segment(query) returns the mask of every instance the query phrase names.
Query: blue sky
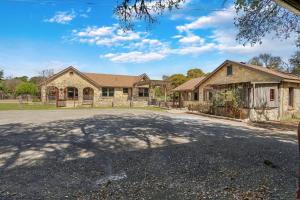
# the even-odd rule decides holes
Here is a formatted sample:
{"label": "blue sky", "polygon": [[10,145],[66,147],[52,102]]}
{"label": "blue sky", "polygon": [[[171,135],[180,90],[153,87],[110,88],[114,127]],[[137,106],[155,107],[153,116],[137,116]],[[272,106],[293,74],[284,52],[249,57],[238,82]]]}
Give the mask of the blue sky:
{"label": "blue sky", "polygon": [[188,69],[196,67],[200,68],[206,72],[210,72],[225,60],[230,59],[238,61],[246,61],[253,56],[263,52],[270,53],[276,56],[282,56],[286,61],[296,49],[294,43],[294,38],[283,41],[274,38],[270,35],[263,39],[263,44],[252,47],[248,45],[243,46],[235,41],[235,35],[237,31],[233,24],[235,12],[229,0],[223,7],[219,0],[212,1],[196,0],[189,0],[183,5],[181,10],[173,12],[167,12],[161,16],[157,16],[158,22],[149,27],[141,22],[137,22],[134,30],[124,33],[119,26],[119,22],[113,14],[114,5],[116,1],[106,0],[97,0],[83,1],[67,0],[63,1],[59,0],[44,1],[38,0],[0,0],[0,69],[4,69],[5,76],[18,76],[22,75],[33,76],[43,69],[53,68],[58,71],[71,65],[82,71],[87,72],[139,75],[146,72],[150,77],[158,79],[165,75],[176,73],[185,73]]}

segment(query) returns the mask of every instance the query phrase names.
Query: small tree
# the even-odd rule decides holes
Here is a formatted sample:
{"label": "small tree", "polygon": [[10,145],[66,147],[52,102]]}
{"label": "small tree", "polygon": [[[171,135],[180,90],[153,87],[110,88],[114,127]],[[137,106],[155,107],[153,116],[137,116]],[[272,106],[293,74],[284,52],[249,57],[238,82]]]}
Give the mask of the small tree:
{"label": "small tree", "polygon": [[291,71],[293,74],[300,75],[300,51],[298,51],[289,59],[290,65],[291,63],[291,69],[292,67]]}
{"label": "small tree", "polygon": [[286,63],[280,58],[282,57],[276,56],[272,56],[271,54],[263,53],[258,56],[254,57],[248,61],[249,64],[253,64],[255,65],[267,67],[275,70],[282,71],[286,71]]}
{"label": "small tree", "polygon": [[17,84],[16,90],[16,94],[19,95],[26,95],[28,99],[28,95],[32,95],[33,96],[37,94],[38,93],[38,89],[37,85],[36,85],[32,83],[26,82],[24,82],[22,83],[18,85]]}
{"label": "small tree", "polygon": [[0,70],[0,81],[2,81],[4,77],[4,73],[3,70]]}
{"label": "small tree", "polygon": [[193,68],[195,69],[191,69],[187,71],[187,78],[191,79],[193,78],[197,78],[205,75],[205,74],[202,70],[198,68]]}
{"label": "small tree", "polygon": [[172,87],[174,88],[182,84],[188,80],[187,77],[182,74],[173,74],[175,75],[171,75],[167,80],[171,82]]}

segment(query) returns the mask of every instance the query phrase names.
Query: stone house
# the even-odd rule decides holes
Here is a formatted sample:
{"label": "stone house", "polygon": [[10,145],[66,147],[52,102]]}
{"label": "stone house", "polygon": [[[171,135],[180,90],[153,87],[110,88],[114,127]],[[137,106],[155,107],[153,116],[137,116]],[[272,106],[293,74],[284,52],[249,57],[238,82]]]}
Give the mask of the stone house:
{"label": "stone house", "polygon": [[204,76],[196,78],[195,78],[188,81],[180,85],[172,90],[173,92],[178,93],[178,101],[179,107],[187,107],[188,105],[197,104],[199,101],[199,91],[197,87],[197,85],[206,77]]}
{"label": "stone house", "polygon": [[83,105],[98,106],[147,106],[153,97],[154,99],[153,88],[157,86],[165,88],[165,93],[168,83],[158,80],[152,80],[145,74],[137,76],[102,74],[92,73],[83,73],[71,66],[50,77],[44,82],[41,85],[41,98],[43,103],[55,103],[59,106],[64,107],[74,107]]}
{"label": "stone house", "polygon": [[239,103],[240,118],[247,118],[253,121],[276,120],[300,114],[300,77],[289,73],[284,73],[264,67],[227,60],[197,84],[196,87],[199,92],[199,105],[211,105],[216,102],[221,95],[223,99],[223,103],[218,107],[225,112],[228,112],[227,107],[234,100]]}

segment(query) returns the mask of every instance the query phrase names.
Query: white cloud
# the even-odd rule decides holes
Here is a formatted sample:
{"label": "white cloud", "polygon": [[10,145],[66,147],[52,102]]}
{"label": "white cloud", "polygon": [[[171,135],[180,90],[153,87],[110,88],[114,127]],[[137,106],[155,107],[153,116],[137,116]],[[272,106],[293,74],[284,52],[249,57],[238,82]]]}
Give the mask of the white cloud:
{"label": "white cloud", "polygon": [[176,27],[177,29],[178,30],[182,32],[184,31],[188,31],[205,28],[211,27],[215,27],[219,25],[225,26],[223,25],[229,22],[233,24],[233,22],[235,14],[235,10],[233,6],[232,6],[228,8],[220,11],[216,11],[211,14],[207,16],[202,16],[190,23]]}
{"label": "white cloud", "polygon": [[202,44],[206,41],[204,39],[198,36],[193,34],[190,34],[186,36],[181,38],[180,40],[179,38],[179,42],[183,44],[192,45]]}
{"label": "white cloud", "polygon": [[73,11],[69,12],[65,12],[59,11],[58,13],[57,11],[53,17],[49,19],[46,19],[43,21],[47,22],[52,23],[67,24],[73,20],[76,16],[75,12]]}
{"label": "white cloud", "polygon": [[[236,36],[238,32],[237,28],[234,26],[234,22],[235,10],[233,6],[230,7],[221,11],[217,11],[213,12],[207,16],[201,16],[196,20],[190,23],[185,24],[181,26],[176,27],[179,32],[184,32],[188,36],[176,35],[172,38],[178,38],[180,43],[184,44],[188,44],[190,42],[191,46],[189,46],[182,47],[176,50],[177,53],[182,55],[191,54],[199,54],[204,53],[208,51],[213,50],[220,53],[226,53],[234,55],[240,55],[247,56],[251,57],[260,53],[269,53],[280,56],[287,60],[287,59],[295,49],[296,51],[294,43],[295,38],[291,38],[287,40],[283,41],[273,39],[272,35],[265,36],[262,40],[262,45],[256,43],[254,46],[248,45],[243,46],[236,41]],[[204,40],[202,40],[199,46],[199,37],[192,32],[194,31],[208,28],[212,29],[212,34],[206,35]],[[210,43],[205,43],[205,39],[206,40],[210,40]],[[198,45],[192,46],[192,44],[198,43]]]}
{"label": "white cloud", "polygon": [[[82,30],[73,30],[73,40],[83,43],[96,44],[94,45],[109,47],[107,52],[99,56],[113,62],[122,63],[142,63],[161,60],[169,56],[180,56],[199,55],[211,52],[220,54],[225,53],[229,55],[235,56],[239,55],[251,57],[264,52],[281,56],[286,59],[295,49],[293,38],[283,42],[276,40],[274,41],[270,35],[264,38],[262,46],[258,44],[253,46],[248,45],[244,46],[238,43],[235,38],[238,31],[233,23],[235,12],[232,6],[221,11],[215,11],[206,16],[202,16],[190,23],[179,26],[177,28],[179,34],[173,36],[173,40],[168,42],[152,38],[150,34],[142,32],[129,31],[125,32],[119,29],[119,25],[106,26],[100,27],[88,27]],[[195,34],[201,29],[209,29],[209,31],[201,32],[202,36]],[[178,43],[174,43],[174,39]]]}
{"label": "white cloud", "polygon": [[172,49],[170,52],[173,54],[180,55],[197,55],[205,53],[216,49],[216,45],[213,43],[209,43],[199,46],[191,46],[181,47],[176,49]]}
{"label": "white cloud", "polygon": [[79,16],[83,18],[88,18],[89,16],[89,14],[92,10],[93,9],[89,7],[85,10],[80,10],[79,14],[80,12]]}
{"label": "white cloud", "polygon": [[124,31],[119,29],[119,26],[115,24],[115,25],[111,26],[95,27],[97,26],[89,27],[88,27],[80,31],[76,30],[73,30],[73,40],[78,41],[82,43],[86,43],[95,44],[101,46],[122,46],[131,41],[137,41],[144,37],[145,33],[141,32],[128,31],[124,32]]}
{"label": "white cloud", "polygon": [[102,57],[106,58],[114,62],[123,63],[143,63],[151,61],[161,60],[161,59],[165,58],[166,55],[162,53],[151,52],[145,53],[146,52],[132,51],[134,52],[122,53],[115,53],[117,54],[110,53],[103,56]]}
{"label": "white cloud", "polygon": [[183,19],[189,21],[191,21],[195,19],[194,17],[188,15],[182,14],[176,13],[178,14],[174,13],[176,14],[173,14],[168,18],[173,21],[178,20],[182,20]]}
{"label": "white cloud", "polygon": [[106,36],[111,34],[113,30],[113,27],[98,27],[100,28],[94,27],[88,27],[83,31],[81,31],[76,34],[81,37],[86,37],[84,36],[88,37],[101,36]]}

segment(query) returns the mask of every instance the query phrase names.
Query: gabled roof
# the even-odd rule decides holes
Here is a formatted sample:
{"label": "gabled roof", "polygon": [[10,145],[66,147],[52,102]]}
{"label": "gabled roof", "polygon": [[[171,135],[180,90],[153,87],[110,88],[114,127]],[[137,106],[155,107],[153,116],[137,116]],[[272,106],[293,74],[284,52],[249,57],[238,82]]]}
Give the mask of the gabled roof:
{"label": "gabled roof", "polygon": [[106,74],[90,73],[89,73],[83,73],[92,80],[95,81],[98,85],[108,87],[133,87],[134,84],[142,79],[144,75],[142,77],[140,76],[119,75]]}
{"label": "gabled roof", "polygon": [[47,79],[43,84],[47,83],[62,75],[71,70],[73,71],[96,87],[133,87],[134,84],[142,80],[143,79],[150,80],[148,76],[144,74],[138,76],[120,75],[105,74],[91,73],[83,73],[71,66],[55,74]]}
{"label": "gabled roof", "polygon": [[89,82],[93,85],[97,87],[99,87],[99,85],[93,80],[88,77],[83,73],[78,70],[72,66],[70,66],[65,69],[53,75],[48,78],[42,83],[41,84],[41,85],[46,84],[49,82],[62,75],[69,71],[72,71],[76,73],[84,79]]}
{"label": "gabled roof", "polygon": [[206,77],[204,76],[196,78],[195,78],[188,81],[180,85],[174,89],[172,90],[175,91],[192,91],[196,88],[197,84],[198,84]]}
{"label": "gabled roof", "polygon": [[254,70],[259,72],[268,74],[272,76],[277,77],[285,81],[295,81],[300,82],[300,77],[296,75],[290,73],[280,72],[275,70],[260,66],[249,64],[247,64],[243,62],[239,62],[228,60],[226,60],[217,68],[202,80],[195,86],[197,87],[203,83],[212,76],[223,67],[228,64],[234,64],[238,65],[242,67],[245,67],[249,69]]}
{"label": "gabled roof", "polygon": [[228,59],[228,62],[230,62],[250,68],[267,73],[271,75],[273,75],[284,79],[295,80],[299,80],[300,82],[300,77],[296,75],[289,73],[282,72],[271,69],[265,67],[249,64],[248,64],[241,62],[229,61]]}

